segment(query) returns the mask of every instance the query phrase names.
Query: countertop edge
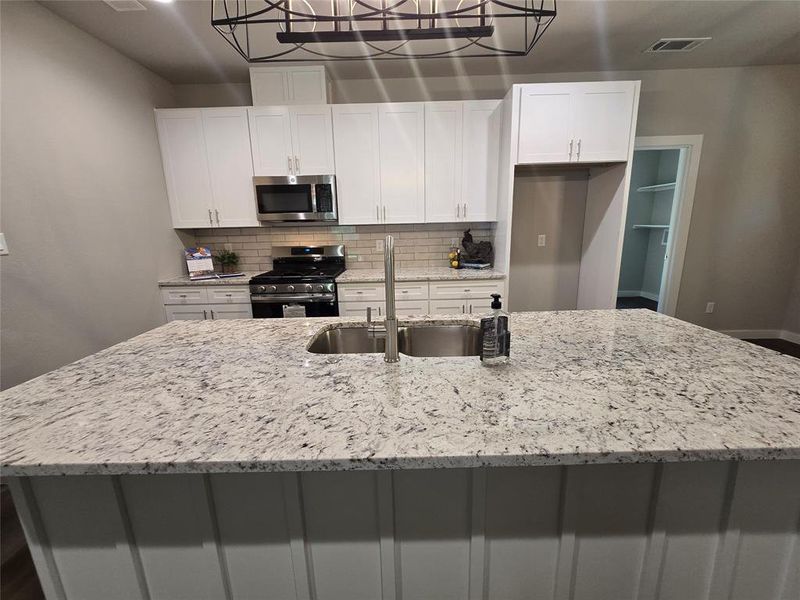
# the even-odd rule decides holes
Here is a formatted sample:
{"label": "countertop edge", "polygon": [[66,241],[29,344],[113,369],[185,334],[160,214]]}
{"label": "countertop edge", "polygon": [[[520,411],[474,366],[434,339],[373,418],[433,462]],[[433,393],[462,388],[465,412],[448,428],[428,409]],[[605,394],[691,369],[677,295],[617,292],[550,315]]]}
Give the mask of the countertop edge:
{"label": "countertop edge", "polygon": [[644,464],[711,461],[722,462],[800,460],[800,447],[774,448],[765,447],[748,449],[669,450],[653,452],[606,452],[488,456],[476,455],[460,456],[381,458],[370,457],[323,460],[296,460],[216,462],[169,462],[156,465],[145,463],[54,464],[50,465],[17,465],[0,467],[0,477],[73,476],[78,475],[129,475],[298,472],[366,471],[429,469],[528,467],[545,466],[569,466],[599,464]]}

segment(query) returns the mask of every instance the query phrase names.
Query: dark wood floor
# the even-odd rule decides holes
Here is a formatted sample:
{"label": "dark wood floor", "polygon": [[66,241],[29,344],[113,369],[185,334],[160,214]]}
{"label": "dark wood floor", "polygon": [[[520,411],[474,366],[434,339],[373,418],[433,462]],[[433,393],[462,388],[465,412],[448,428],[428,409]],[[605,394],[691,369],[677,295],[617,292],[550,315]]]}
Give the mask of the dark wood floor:
{"label": "dark wood floor", "polygon": [[636,309],[645,308],[653,311],[657,311],[658,305],[657,301],[655,301],[642,297],[618,297],[616,307],[618,309]]}
{"label": "dark wood floor", "polygon": [[796,358],[800,358],[800,345],[783,339],[773,339],[748,339],[747,341],[752,343]]}
{"label": "dark wood floor", "polygon": [[37,577],[29,550],[7,486],[0,484],[0,599],[5,600],[44,600],[44,596]]}

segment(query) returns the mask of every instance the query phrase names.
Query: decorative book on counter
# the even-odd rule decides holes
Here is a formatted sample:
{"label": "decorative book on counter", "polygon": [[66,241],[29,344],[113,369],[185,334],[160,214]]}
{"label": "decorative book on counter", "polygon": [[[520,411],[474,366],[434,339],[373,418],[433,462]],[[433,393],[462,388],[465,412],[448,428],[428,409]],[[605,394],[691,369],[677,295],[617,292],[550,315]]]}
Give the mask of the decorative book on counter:
{"label": "decorative book on counter", "polygon": [[236,273],[215,273],[213,263],[211,249],[207,247],[190,247],[184,249],[185,256],[190,280],[197,280],[216,279],[241,276],[245,273],[240,272]]}

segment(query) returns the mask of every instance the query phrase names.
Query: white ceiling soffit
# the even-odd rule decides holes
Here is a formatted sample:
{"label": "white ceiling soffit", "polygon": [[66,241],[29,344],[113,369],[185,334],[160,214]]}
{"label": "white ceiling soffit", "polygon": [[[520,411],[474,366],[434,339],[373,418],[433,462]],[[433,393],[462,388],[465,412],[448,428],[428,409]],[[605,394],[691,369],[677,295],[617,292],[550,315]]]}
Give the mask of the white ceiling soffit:
{"label": "white ceiling soffit", "polygon": [[143,11],[147,8],[137,0],[101,0],[106,4],[116,11],[120,12]]}
{"label": "white ceiling soffit", "polygon": [[[503,73],[531,74],[535,73],[737,66],[800,63],[800,0],[558,0],[558,17],[530,55],[522,57],[496,58],[403,60],[378,62],[354,61],[320,63],[328,66],[334,78],[354,78],[480,75]],[[100,0],[44,0],[42,4],[57,14],[174,83],[248,82],[248,65],[210,25],[211,0],[180,0],[167,4],[149,0],[138,0],[148,10],[117,13]],[[692,52],[645,53],[655,40],[667,37],[714,38]]]}

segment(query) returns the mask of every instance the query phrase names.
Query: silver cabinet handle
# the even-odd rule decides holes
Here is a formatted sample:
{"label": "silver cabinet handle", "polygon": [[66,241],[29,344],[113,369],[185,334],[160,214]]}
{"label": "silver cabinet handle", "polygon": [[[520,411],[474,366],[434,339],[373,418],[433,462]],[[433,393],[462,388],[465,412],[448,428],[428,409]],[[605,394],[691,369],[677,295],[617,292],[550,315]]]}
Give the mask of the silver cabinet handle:
{"label": "silver cabinet handle", "polygon": [[574,140],[571,139],[569,143],[569,160],[573,159],[572,158],[573,150],[573,146]]}
{"label": "silver cabinet handle", "polygon": [[226,297],[232,297],[232,294],[231,293],[227,293],[226,295],[225,293]]}
{"label": "silver cabinet handle", "polygon": [[472,305],[470,303],[469,308],[469,313],[471,314],[473,311]]}
{"label": "silver cabinet handle", "polygon": [[215,213],[217,225],[219,226],[220,224],[219,213],[218,209],[215,209]]}
{"label": "silver cabinet handle", "polygon": [[210,311],[212,321],[213,320],[215,319],[214,311],[212,308]]}
{"label": "silver cabinet handle", "polygon": [[208,213],[209,219],[210,224],[213,226],[212,212],[211,209],[208,209]]}
{"label": "silver cabinet handle", "polygon": [[381,316],[382,316],[381,313],[381,308],[382,307],[378,306],[378,315]]}
{"label": "silver cabinet handle", "polygon": [[464,305],[462,305],[462,313],[463,315],[466,311],[466,306]]}
{"label": "silver cabinet handle", "polygon": [[578,140],[577,149],[577,160],[580,160],[581,148],[582,139],[580,139]]}
{"label": "silver cabinet handle", "polygon": [[290,175],[293,171],[292,170],[292,160],[291,156],[287,156],[288,168]]}
{"label": "silver cabinet handle", "polygon": [[463,208],[463,217],[466,221],[467,215],[467,203],[464,203]]}
{"label": "silver cabinet handle", "polygon": [[204,316],[204,320],[208,319],[207,318],[207,312],[204,308],[203,312]]}
{"label": "silver cabinet handle", "polygon": [[458,220],[460,217],[460,204],[457,204],[457,212],[456,216]]}
{"label": "silver cabinet handle", "polygon": [[179,294],[179,297],[184,298],[188,297],[187,296],[187,294]]}
{"label": "silver cabinet handle", "polygon": [[386,207],[384,204],[383,209],[383,221],[386,222]]}
{"label": "silver cabinet handle", "polygon": [[366,316],[367,324],[370,325],[372,321],[372,317],[371,312],[372,314],[372,308],[368,306],[366,309]]}
{"label": "silver cabinet handle", "polygon": [[300,164],[299,159],[296,155],[294,158],[295,164],[295,170],[297,174],[299,174],[300,168]]}

